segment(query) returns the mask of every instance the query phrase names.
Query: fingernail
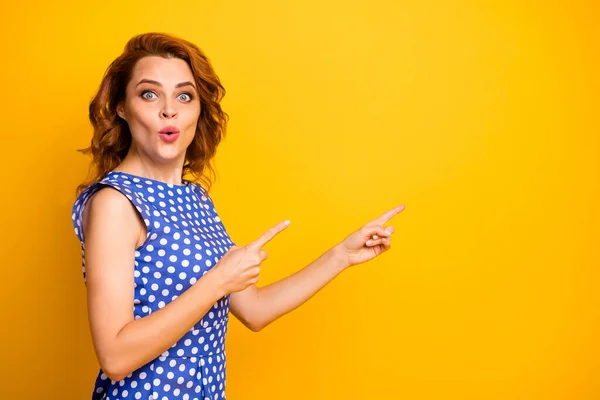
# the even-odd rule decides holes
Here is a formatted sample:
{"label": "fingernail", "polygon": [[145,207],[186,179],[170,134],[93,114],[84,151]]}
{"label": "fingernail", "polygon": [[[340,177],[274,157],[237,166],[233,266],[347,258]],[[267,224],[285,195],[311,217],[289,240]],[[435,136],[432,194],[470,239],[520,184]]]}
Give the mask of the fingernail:
{"label": "fingernail", "polygon": [[372,242],[373,241],[369,240],[366,242],[366,245],[370,245]]}
{"label": "fingernail", "polygon": [[389,227],[384,230],[389,234],[393,233],[393,229]]}
{"label": "fingernail", "polygon": [[286,226],[290,224],[290,222],[291,221],[288,220],[284,221],[284,225],[286,225]]}

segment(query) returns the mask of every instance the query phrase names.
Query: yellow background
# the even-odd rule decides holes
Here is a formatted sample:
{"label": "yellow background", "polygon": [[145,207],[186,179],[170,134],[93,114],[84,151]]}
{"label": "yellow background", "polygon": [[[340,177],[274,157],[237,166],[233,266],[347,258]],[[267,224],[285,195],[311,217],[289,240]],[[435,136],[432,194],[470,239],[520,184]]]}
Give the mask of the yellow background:
{"label": "yellow background", "polygon": [[362,224],[400,203],[408,208],[391,222],[396,228],[391,251],[373,261],[348,270],[303,306],[256,335],[232,318],[228,339],[228,399],[600,399],[599,292],[600,239],[599,178],[600,170],[598,4],[592,1],[370,1],[366,2],[309,0],[300,2],[250,1],[110,1],[100,2],[4,2],[0,5],[2,46],[1,81],[1,247],[2,253],[0,399],[89,399],[98,367],[88,330],[79,244],[72,230],[70,213],[74,189],[86,176],[88,160],[74,150],[88,145],[91,133],[86,110],[106,68],[133,35],[151,30],[172,33],[194,42],[207,53],[228,92],[222,104],[231,117],[228,134],[215,159],[219,177],[211,193],[225,226],[238,246],[245,244],[279,221],[290,218],[292,225],[267,247],[270,259],[263,264],[261,284],[271,283],[303,267]]}

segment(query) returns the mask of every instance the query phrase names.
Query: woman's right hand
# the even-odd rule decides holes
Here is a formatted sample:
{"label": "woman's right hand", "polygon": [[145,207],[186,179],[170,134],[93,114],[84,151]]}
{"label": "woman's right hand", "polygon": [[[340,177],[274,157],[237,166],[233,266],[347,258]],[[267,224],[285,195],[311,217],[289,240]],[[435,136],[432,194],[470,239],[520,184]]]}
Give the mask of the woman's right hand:
{"label": "woman's right hand", "polygon": [[268,254],[262,247],[279,233],[289,226],[289,221],[283,221],[265,232],[259,239],[245,246],[232,246],[221,258],[210,272],[217,275],[220,288],[227,294],[244,290],[245,288],[258,282],[259,278],[261,263],[267,258]]}

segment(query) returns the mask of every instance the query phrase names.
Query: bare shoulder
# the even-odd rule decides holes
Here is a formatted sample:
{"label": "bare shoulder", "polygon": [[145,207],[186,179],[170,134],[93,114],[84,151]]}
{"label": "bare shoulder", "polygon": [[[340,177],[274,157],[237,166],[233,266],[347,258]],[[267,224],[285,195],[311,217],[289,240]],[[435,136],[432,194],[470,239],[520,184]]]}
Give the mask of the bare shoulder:
{"label": "bare shoulder", "polygon": [[145,236],[145,227],[141,218],[127,197],[116,189],[109,186],[106,186],[96,192],[89,198],[83,211],[83,227],[85,234],[88,239],[91,232],[101,233],[137,239],[139,237]]}
{"label": "bare shoulder", "polygon": [[83,211],[83,226],[85,246],[85,264],[88,312],[92,337],[100,363],[104,366],[105,360],[111,353],[110,348],[111,338],[115,338],[123,327],[133,320],[134,292],[134,252],[140,239],[140,226],[136,215],[137,211],[128,198],[117,189],[110,186],[104,186],[88,198]]}

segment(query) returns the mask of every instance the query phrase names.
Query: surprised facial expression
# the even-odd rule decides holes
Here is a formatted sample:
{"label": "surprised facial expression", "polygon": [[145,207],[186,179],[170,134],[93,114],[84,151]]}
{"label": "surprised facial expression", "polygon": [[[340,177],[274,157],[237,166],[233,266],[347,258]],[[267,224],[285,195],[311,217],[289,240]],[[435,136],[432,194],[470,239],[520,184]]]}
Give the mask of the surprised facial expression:
{"label": "surprised facial expression", "polygon": [[119,116],[127,121],[132,137],[132,147],[144,157],[149,157],[153,162],[160,163],[179,162],[183,164],[186,150],[194,138],[200,112],[200,102],[192,72],[189,66],[184,60],[176,58],[169,59],[157,56],[146,56],[137,62],[132,73],[132,77],[127,86],[125,100],[117,109]]}

